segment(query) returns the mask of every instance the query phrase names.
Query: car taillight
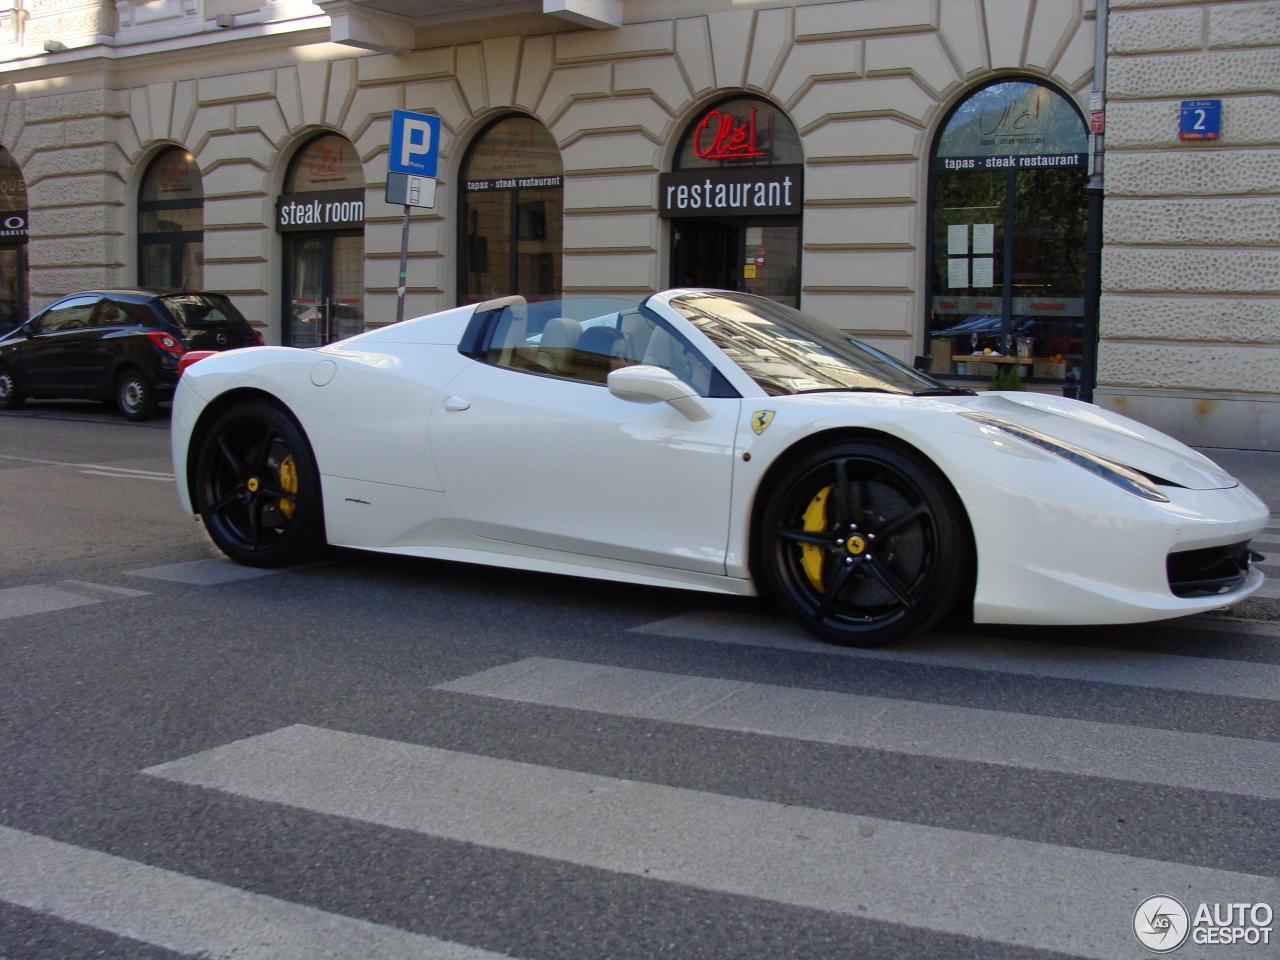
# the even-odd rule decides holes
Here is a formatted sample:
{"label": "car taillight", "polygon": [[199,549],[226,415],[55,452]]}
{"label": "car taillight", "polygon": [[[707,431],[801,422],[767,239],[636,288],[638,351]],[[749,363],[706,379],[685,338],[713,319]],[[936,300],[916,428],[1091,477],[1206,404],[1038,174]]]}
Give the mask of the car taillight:
{"label": "car taillight", "polygon": [[253,332],[253,344],[256,346],[261,346],[265,345],[265,341],[261,332],[255,329]]}
{"label": "car taillight", "polygon": [[180,359],[178,367],[178,376],[181,377],[183,373],[187,368],[195,363],[208,357],[217,355],[218,351],[192,351],[187,353]]}
{"label": "car taillight", "polygon": [[148,331],[147,335],[157,347],[169,353],[181,356],[186,353],[186,348],[178,339],[171,335],[162,331]]}

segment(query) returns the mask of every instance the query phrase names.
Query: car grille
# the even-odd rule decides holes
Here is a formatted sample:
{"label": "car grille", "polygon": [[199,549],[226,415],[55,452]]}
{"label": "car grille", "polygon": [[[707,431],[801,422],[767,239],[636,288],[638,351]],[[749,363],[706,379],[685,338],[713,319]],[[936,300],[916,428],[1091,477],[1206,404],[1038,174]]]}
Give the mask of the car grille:
{"label": "car grille", "polygon": [[1204,597],[1230,592],[1240,587],[1248,575],[1251,561],[1260,558],[1249,549],[1249,540],[1234,544],[1172,553],[1167,557],[1167,574],[1170,587],[1175,596],[1186,598]]}

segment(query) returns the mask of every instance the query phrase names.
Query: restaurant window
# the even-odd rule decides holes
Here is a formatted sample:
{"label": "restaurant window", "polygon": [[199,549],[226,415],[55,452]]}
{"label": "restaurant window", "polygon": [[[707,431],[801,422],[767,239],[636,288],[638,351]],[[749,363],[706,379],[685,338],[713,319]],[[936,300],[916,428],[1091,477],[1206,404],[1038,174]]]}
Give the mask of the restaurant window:
{"label": "restaurant window", "polygon": [[143,177],[138,201],[139,284],[144,287],[177,290],[200,290],[203,285],[203,196],[201,172],[193,156],[182,148],[171,148],[163,151],[152,160]]}
{"label": "restaurant window", "polygon": [[804,160],[799,137],[793,124],[782,111],[765,100],[737,96],[700,110],[685,130],[674,159],[672,171],[660,177],[660,215],[672,221],[671,279],[673,287],[705,287],[759,294],[794,307],[799,305]]}
{"label": "restaurant window", "polygon": [[558,147],[546,127],[531,117],[512,115],[492,123],[474,141],[462,166],[459,209],[459,302],[465,304],[508,295],[521,295],[530,301],[558,298],[562,293],[563,167]]}
{"label": "restaurant window", "polygon": [[363,333],[365,186],[363,164],[353,145],[342,135],[324,134],[306,143],[294,157],[285,180],[283,195],[277,201],[276,230],[282,234],[285,301],[282,328],[284,345],[311,348]]}
{"label": "restaurant window", "polygon": [[28,200],[22,171],[7,149],[0,147],[0,336],[28,319],[27,280]]}
{"label": "restaurant window", "polygon": [[934,374],[987,379],[999,365],[1014,365],[1026,379],[1061,383],[1069,372],[1078,377],[1083,339],[1085,239],[1087,207],[1087,134],[1082,116],[1069,98],[1044,84],[1028,80],[1005,80],[981,88],[959,104],[944,123],[932,158],[930,292],[927,326]]}

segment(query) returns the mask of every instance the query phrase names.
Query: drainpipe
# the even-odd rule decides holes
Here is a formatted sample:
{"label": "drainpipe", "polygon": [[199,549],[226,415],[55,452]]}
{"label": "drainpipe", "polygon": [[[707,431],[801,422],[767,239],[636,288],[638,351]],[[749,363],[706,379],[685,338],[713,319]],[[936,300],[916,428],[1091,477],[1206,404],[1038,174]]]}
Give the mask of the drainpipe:
{"label": "drainpipe", "polygon": [[1103,240],[1104,160],[1104,134],[1095,120],[1102,120],[1105,108],[1108,0],[1097,0],[1095,16],[1095,52],[1093,90],[1091,97],[1091,134],[1090,175],[1087,190],[1087,220],[1085,246],[1085,268],[1083,338],[1079,399],[1092,402],[1097,378],[1101,281],[1101,264]]}

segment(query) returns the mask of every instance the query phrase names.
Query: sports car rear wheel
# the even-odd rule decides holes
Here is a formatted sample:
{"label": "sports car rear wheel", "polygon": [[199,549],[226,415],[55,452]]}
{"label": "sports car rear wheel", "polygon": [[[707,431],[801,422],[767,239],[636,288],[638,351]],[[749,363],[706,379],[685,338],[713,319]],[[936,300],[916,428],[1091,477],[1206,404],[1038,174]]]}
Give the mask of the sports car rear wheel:
{"label": "sports car rear wheel", "polygon": [[262,401],[250,401],[234,406],[221,415],[204,437],[196,464],[196,506],[210,536],[227,556],[244,565],[267,567],[288,565],[311,559],[324,544],[320,480],[310,446],[298,425],[278,407]]}
{"label": "sports car rear wheel", "polygon": [[960,505],[934,467],[918,455],[891,445],[873,442],[848,442],[825,447],[795,462],[775,487],[763,515],[760,541],[764,571],[777,600],[800,623],[822,639],[846,646],[876,646],[927,630],[951,610],[969,579],[969,540]]}

